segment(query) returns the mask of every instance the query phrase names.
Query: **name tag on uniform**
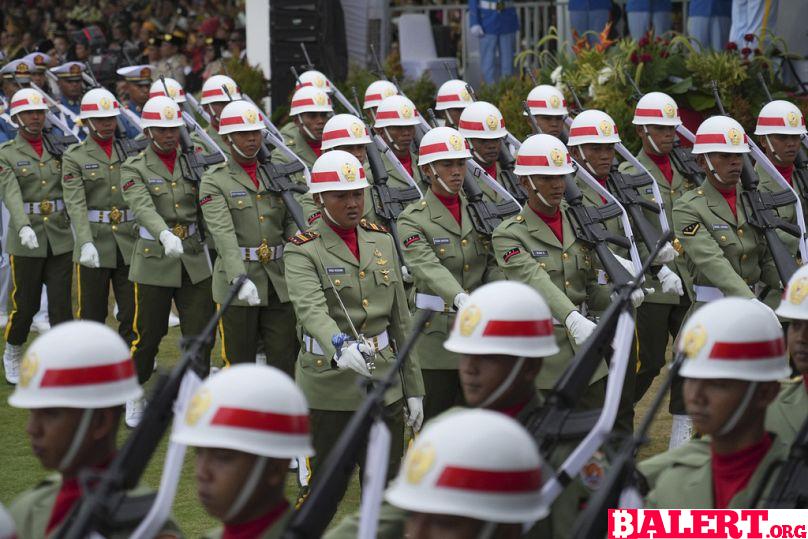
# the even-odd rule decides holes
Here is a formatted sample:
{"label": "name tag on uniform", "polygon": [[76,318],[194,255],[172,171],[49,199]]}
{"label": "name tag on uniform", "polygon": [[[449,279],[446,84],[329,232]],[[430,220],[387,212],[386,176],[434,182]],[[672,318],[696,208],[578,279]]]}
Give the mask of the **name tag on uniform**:
{"label": "name tag on uniform", "polygon": [[729,225],[725,223],[720,223],[722,224],[712,224],[711,226],[712,230],[729,230]]}
{"label": "name tag on uniform", "polygon": [[247,195],[247,192],[245,191],[231,191],[230,194],[231,197],[243,197]]}
{"label": "name tag on uniform", "polygon": [[450,244],[450,239],[448,238],[433,238],[433,244],[436,245]]}
{"label": "name tag on uniform", "polygon": [[24,160],[26,161],[18,161],[16,165],[17,166],[26,166],[30,165],[30,161]]}
{"label": "name tag on uniform", "polygon": [[165,181],[161,178],[149,178],[148,182],[150,185],[155,184],[163,184],[164,182]]}
{"label": "name tag on uniform", "polygon": [[343,267],[327,267],[326,270],[329,275],[341,275],[345,274],[345,268]]}
{"label": "name tag on uniform", "polygon": [[536,258],[541,257],[545,257],[549,256],[549,255],[548,251],[544,250],[532,250],[531,252],[532,256]]}
{"label": "name tag on uniform", "polygon": [[99,168],[99,164],[95,163],[87,163],[89,164],[84,164],[84,169],[89,170],[93,169],[97,169]]}

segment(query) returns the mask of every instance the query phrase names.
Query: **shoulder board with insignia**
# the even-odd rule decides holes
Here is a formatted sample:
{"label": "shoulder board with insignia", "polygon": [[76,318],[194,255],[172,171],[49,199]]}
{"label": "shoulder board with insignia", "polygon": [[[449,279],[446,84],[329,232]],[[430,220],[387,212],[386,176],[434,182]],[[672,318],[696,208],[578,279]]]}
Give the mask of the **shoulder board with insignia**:
{"label": "shoulder board with insignia", "polygon": [[688,225],[682,229],[682,234],[685,236],[695,236],[697,232],[701,227],[701,223],[693,223]]}
{"label": "shoulder board with insignia", "polygon": [[9,146],[13,143],[15,139],[10,139],[0,144],[0,150],[5,148]]}
{"label": "shoulder board with insignia", "polygon": [[319,237],[319,233],[309,231],[305,232],[299,233],[289,239],[290,242],[296,245],[302,245],[315,239]]}
{"label": "shoulder board with insignia", "polygon": [[366,230],[384,233],[389,233],[389,229],[385,227],[368,221],[363,218],[360,222],[360,226]]}
{"label": "shoulder board with insignia", "polygon": [[208,167],[205,172],[213,172],[217,171],[222,170],[228,167],[228,162],[224,161],[224,162],[217,163]]}

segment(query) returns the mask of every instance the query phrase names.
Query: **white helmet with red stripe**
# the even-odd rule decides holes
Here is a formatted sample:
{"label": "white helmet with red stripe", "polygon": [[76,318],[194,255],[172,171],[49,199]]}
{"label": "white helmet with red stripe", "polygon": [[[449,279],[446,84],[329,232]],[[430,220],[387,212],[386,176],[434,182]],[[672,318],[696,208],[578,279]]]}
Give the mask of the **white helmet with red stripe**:
{"label": "white helmet with red stripe", "polygon": [[790,102],[782,100],[774,100],[765,105],[761,110],[757,119],[756,128],[754,134],[759,135],[781,134],[792,135],[802,135],[806,134],[806,129],[804,117],[801,111],[797,106]]}
{"label": "white helmet with red stripe", "polygon": [[104,88],[94,88],[85,93],[81,100],[79,116],[82,120],[92,118],[114,117],[120,115],[120,104],[113,94]]}
{"label": "white helmet with red stripe", "polygon": [[691,151],[694,154],[706,154],[715,152],[734,153],[747,153],[751,151],[748,143],[748,139],[743,127],[735,120],[726,116],[713,116],[703,121],[697,130],[693,147]]}
{"label": "white helmet with red stripe", "polygon": [[[565,99],[563,95],[556,87],[548,85],[540,85],[533,88],[529,93],[527,99],[527,103],[530,109],[531,115],[558,116],[566,116],[568,112]],[[524,111],[522,115],[527,115]]]}
{"label": "white helmet with red stripe", "polygon": [[453,128],[449,127],[436,127],[424,134],[421,141],[419,150],[418,165],[421,166],[440,160],[451,159],[465,159],[471,157],[467,142],[460,132]]}
{"label": "white helmet with red stripe", "polygon": [[370,144],[372,142],[370,138],[364,123],[360,119],[353,115],[349,114],[338,114],[328,120],[323,129],[321,149],[325,150],[348,145]]}
{"label": "white helmet with red stripe", "polygon": [[157,96],[149,99],[144,105],[141,114],[141,125],[143,129],[151,127],[180,127],[184,125],[180,109],[177,103],[169,97],[163,96]]}
{"label": "white helmet with red stripe", "polygon": [[550,135],[544,134],[533,135],[526,139],[517,152],[514,174],[521,176],[540,175],[566,175],[575,172],[568,150],[560,140]]}
{"label": "white helmet with red stripe", "polygon": [[502,114],[497,107],[488,102],[478,101],[467,106],[461,114],[458,126],[460,131],[466,138],[487,139],[496,139],[504,137],[508,134]]}
{"label": "white helmet with red stripe", "polygon": [[153,82],[150,88],[149,95],[150,98],[161,96],[168,96],[178,103],[182,103],[186,102],[186,97],[185,92],[182,86],[179,82],[172,78],[164,77]]}
{"label": "white helmet with red stripe", "polygon": [[363,166],[353,155],[342,150],[331,150],[322,154],[315,162],[311,170],[311,179],[309,185],[309,193],[314,194],[332,191],[347,191],[365,188],[369,186]]}
{"label": "white helmet with red stripe", "polygon": [[294,92],[291,103],[290,116],[295,116],[307,112],[333,112],[333,106],[330,98],[324,90],[313,86],[305,86]]}
{"label": "white helmet with red stripe", "polygon": [[378,107],[379,104],[386,98],[394,95],[398,95],[398,89],[392,82],[385,80],[377,80],[370,84],[367,88],[364,95],[363,108],[364,110]]}
{"label": "white helmet with red stripe", "polygon": [[590,109],[582,112],[575,117],[571,123],[567,145],[571,147],[584,144],[610,144],[619,143],[621,140],[618,134],[617,126],[611,116],[604,112],[599,110]]}
{"label": "white helmet with red stripe", "polygon": [[413,443],[405,458],[398,475],[384,496],[394,506],[413,512],[459,516],[495,523],[527,523],[543,518],[549,513],[549,506],[541,494],[543,463],[533,439],[519,423],[504,414],[481,409],[448,412],[429,422]]}
{"label": "white helmet with red stripe", "polygon": [[781,301],[775,313],[784,318],[798,320],[808,320],[808,279],[808,265],[802,265],[791,277],[787,285]]}
{"label": "white helmet with red stripe", "polygon": [[462,80],[453,79],[446,82],[441,85],[437,92],[435,110],[443,110],[455,108],[464,109],[474,102],[467,88],[467,83]]}
{"label": "white helmet with red stripe", "polygon": [[322,90],[330,94],[330,93],[334,92],[330,82],[324,74],[316,70],[308,70],[299,75],[299,77],[294,90],[298,90],[304,87],[314,87]]}
{"label": "white helmet with red stripe", "polygon": [[90,321],[83,320],[62,323],[36,339],[26,351],[21,364],[20,380],[9,400],[11,406],[30,409],[59,407],[85,409],[107,408],[123,405],[127,400],[141,398],[143,391],[138,383],[129,348],[119,335],[106,325]]}
{"label": "white helmet with red stripe", "polygon": [[674,99],[667,94],[660,92],[651,92],[642,96],[637,104],[632,121],[633,125],[652,125],[677,126],[683,124],[679,116],[678,107]]}
{"label": "white helmet with red stripe", "polygon": [[309,456],[313,454],[309,432],[308,405],[302,392],[290,377],[277,368],[253,364],[239,364],[223,370],[207,378],[194,394],[187,407],[182,423],[172,435],[171,440],[189,446],[231,449],[261,456],[277,458],[292,458],[298,456]]}
{"label": "white helmet with red stripe", "polygon": [[222,110],[220,115],[218,133],[220,135],[226,135],[234,132],[253,131],[258,131],[265,128],[263,116],[259,109],[254,105],[244,100],[229,102]]}
{"label": "white helmet with red stripe", "polygon": [[14,93],[9,104],[9,114],[13,117],[21,112],[37,110],[41,110],[45,111],[49,110],[48,105],[46,104],[42,93],[35,89],[29,88],[23,88]]}
{"label": "white helmet with red stripe", "polygon": [[679,375],[685,378],[716,379],[729,379],[759,382],[774,381],[788,377],[790,373],[782,329],[772,311],[759,302],[735,297],[729,297],[714,301],[698,309],[685,323],[677,343],[677,349],[686,356]]}
{"label": "white helmet with red stripe", "polygon": [[[224,75],[213,75],[207,79],[203,85],[200,101],[200,105],[205,105],[216,102],[226,102],[238,100],[242,98],[240,91],[234,80],[228,76]],[[223,91],[226,87],[227,92]],[[230,97],[226,94],[229,93]]]}
{"label": "white helmet with red stripe", "polygon": [[554,336],[552,317],[549,307],[540,294],[531,287],[517,281],[497,281],[482,286],[473,291],[468,300],[458,313],[449,337],[443,345],[447,350],[462,354],[499,354],[517,357],[546,357],[556,354],[559,350]]}
{"label": "white helmet with red stripe", "polygon": [[398,95],[394,95],[383,99],[376,110],[374,128],[383,128],[393,126],[413,126],[420,125],[419,114],[415,106],[411,100],[404,96]]}

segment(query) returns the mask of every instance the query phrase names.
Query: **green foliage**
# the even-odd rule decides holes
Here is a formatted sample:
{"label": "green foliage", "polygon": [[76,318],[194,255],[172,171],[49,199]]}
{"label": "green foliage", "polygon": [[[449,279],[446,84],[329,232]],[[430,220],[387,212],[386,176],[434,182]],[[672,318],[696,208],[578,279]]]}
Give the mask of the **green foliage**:
{"label": "green foliage", "polygon": [[235,58],[231,58],[225,62],[226,72],[236,83],[242,92],[250,96],[256,103],[260,103],[263,98],[267,95],[267,80],[264,78],[263,73],[258,66],[252,66]]}

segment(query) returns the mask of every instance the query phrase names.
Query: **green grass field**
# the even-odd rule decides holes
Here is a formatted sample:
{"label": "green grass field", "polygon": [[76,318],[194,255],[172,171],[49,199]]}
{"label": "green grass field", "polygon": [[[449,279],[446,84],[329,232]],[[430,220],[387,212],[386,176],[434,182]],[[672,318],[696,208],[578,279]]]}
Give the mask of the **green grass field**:
{"label": "green grass field", "polygon": [[[0,502],[8,504],[21,492],[31,487],[48,474],[40,465],[29,449],[25,428],[27,412],[8,406],[7,399],[13,389],[2,378],[0,384],[0,475]],[[193,454],[190,450],[186,456],[183,472],[173,510],[173,514],[187,537],[199,537],[201,533],[215,526],[215,522],[204,513],[196,498],[192,464]],[[650,435],[651,443],[642,450],[641,458],[666,450],[670,428],[670,419],[666,403],[652,427]],[[178,328],[172,328],[161,346],[159,361],[160,368],[168,368],[176,362],[179,356],[178,346],[179,338]],[[166,447],[165,438],[152,460],[144,477],[144,483],[153,487],[158,486]],[[356,474],[340,506],[334,522],[338,522],[342,516],[358,509],[359,503],[358,481]],[[642,416],[659,383],[659,378],[638,408],[638,417]],[[287,484],[287,494],[293,501],[297,494],[297,486],[294,475],[290,474]],[[221,364],[219,349],[214,350],[213,360],[215,365]],[[128,434],[128,430],[122,427],[120,435],[121,441]],[[29,343],[37,336],[33,332]]]}

